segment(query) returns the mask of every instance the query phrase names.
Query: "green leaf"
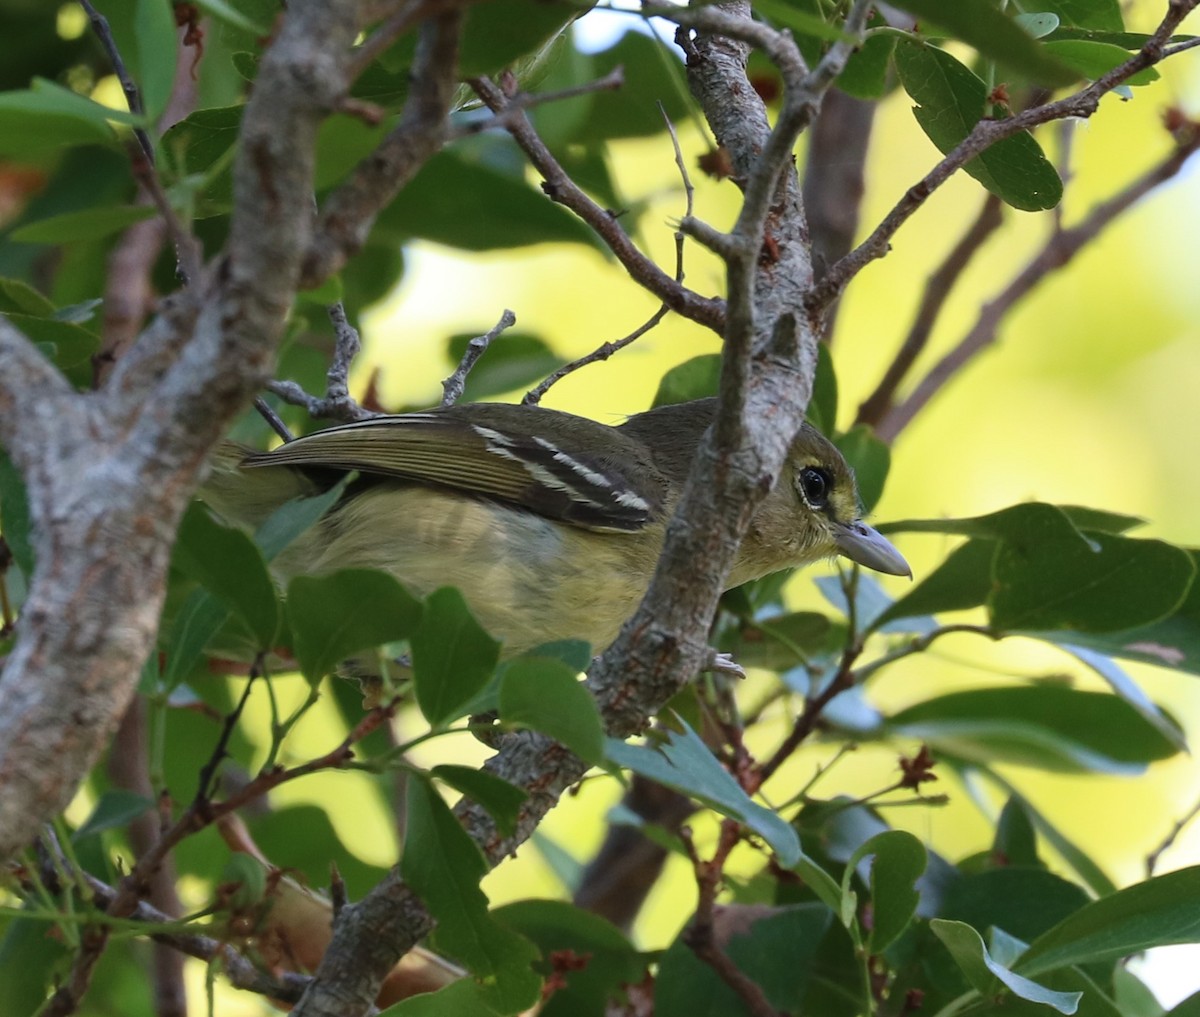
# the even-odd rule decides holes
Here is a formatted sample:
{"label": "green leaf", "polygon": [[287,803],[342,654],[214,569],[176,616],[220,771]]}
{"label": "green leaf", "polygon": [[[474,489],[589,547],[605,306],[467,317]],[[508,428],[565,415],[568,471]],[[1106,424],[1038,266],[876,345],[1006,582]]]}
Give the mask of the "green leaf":
{"label": "green leaf", "polygon": [[[739,821],[762,836],[779,856],[786,868],[796,865],[803,857],[795,830],[776,813],[752,801],[690,727],[676,717],[682,730],[670,732],[664,740],[653,745],[634,746],[610,737],[606,744],[606,756],[614,765],[626,768],[690,796],[723,814]],[[833,884],[834,900],[841,896],[837,886]]]}
{"label": "green leaf", "polygon": [[93,208],[52,216],[29,223],[13,231],[10,236],[15,241],[26,243],[40,243],[55,244],[98,239],[120,231],[132,224],[155,216],[157,212],[153,206],[116,206]]}
{"label": "green leaf", "polygon": [[154,808],[155,804],[154,799],[125,789],[110,789],[103,793],[87,819],[71,838],[76,842],[106,830],[125,826],[133,820]]}
{"label": "green leaf", "polygon": [[163,136],[163,144],[168,147],[189,173],[204,173],[220,160],[236,141],[245,104],[238,103],[233,105],[196,110],[181,121],[171,127]]}
{"label": "green leaf", "polygon": [[0,448],[0,531],[12,554],[15,562],[28,579],[33,573],[34,559],[31,539],[32,528],[26,491],[22,476],[5,453]]}
{"label": "green leaf", "polygon": [[[469,402],[481,401],[531,385],[558,368],[563,359],[553,352],[543,339],[532,334],[507,331],[491,344],[467,376],[462,401]],[[460,333],[447,340],[447,354],[453,363],[458,364],[466,352],[470,341],[478,334]]]}
{"label": "green leaf", "polygon": [[[1077,40],[1109,43],[1130,51],[1135,51],[1144,47],[1153,37],[1147,34],[1119,31],[1092,30],[1081,28],[1060,27],[1048,37],[1048,41]],[[1190,34],[1176,34],[1169,40],[1173,43],[1189,41],[1197,37]]]}
{"label": "green leaf", "polygon": [[415,236],[467,250],[489,250],[552,242],[574,242],[596,247],[602,246],[592,231],[577,218],[523,181],[480,162],[470,162],[451,149],[433,156],[378,218],[377,229],[405,236]]}
{"label": "green leaf", "polygon": [[[1131,54],[1119,46],[1110,43],[1079,40],[1052,40],[1045,43],[1045,48],[1068,66],[1076,70],[1083,77],[1094,80],[1130,59]],[[1160,75],[1154,67],[1148,67],[1126,79],[1125,84],[1137,86],[1148,84],[1159,79]]]}
{"label": "green leaf", "polygon": [[32,90],[0,92],[0,156],[22,159],[36,159],[67,146],[111,143],[116,138],[108,119],[120,119],[120,115],[64,88],[39,79]]}
{"label": "green leaf", "polygon": [[[1058,632],[1030,634],[1058,643],[1085,648],[1104,654],[1180,670],[1200,675],[1200,583],[1193,581],[1183,601],[1172,615],[1155,623],[1128,630],[1106,633]],[[1200,564],[1200,551],[1189,551],[1193,564]]]}
{"label": "green leaf", "polygon": [[539,731],[557,740],[587,762],[594,764],[601,762],[604,756],[604,728],[594,698],[578,680],[574,670],[560,661],[528,654],[511,661],[504,671],[499,690],[499,711],[501,719],[506,723]]}
{"label": "green leaf", "polygon": [[540,949],[543,959],[539,970],[548,976],[551,970],[550,958],[565,951],[588,960],[584,966],[557,969],[559,985],[539,1010],[540,1017],[605,1017],[608,1002],[615,997],[624,997],[624,987],[640,982],[645,975],[648,961],[615,926],[603,918],[565,902],[550,900],[524,900],[495,909],[495,916],[507,926],[531,940]]}
{"label": "green leaf", "polygon": [[896,43],[896,36],[890,35],[869,36],[860,47],[853,52],[842,72],[836,80],[837,87],[851,96],[864,100],[881,99],[888,90],[889,81],[888,76]]}
{"label": "green leaf", "polygon": [[1038,8],[1057,14],[1065,26],[1095,29],[1113,32],[1121,32],[1124,26],[1119,0],[1039,0]]}
{"label": "green leaf", "polygon": [[173,4],[167,0],[137,0],[134,24],[137,47],[137,77],[146,113],[149,118],[157,118],[165,108],[170,97],[175,76],[177,55],[179,51]]}
{"label": "green leaf", "polygon": [[[662,104],[668,118],[677,124],[689,117],[693,107],[684,78],[682,65],[670,47],[657,36],[639,31],[627,31],[612,47],[592,55],[587,80],[595,80],[621,66],[625,84],[619,91],[594,93],[590,98],[585,116],[581,117],[575,140],[589,142],[630,137],[648,137],[664,133],[666,125],[658,104]],[[555,107],[556,103],[545,106],[547,112]]]}
{"label": "green leaf", "polygon": [[487,899],[478,884],[488,867],[479,849],[434,789],[425,780],[415,779],[408,783],[407,835],[399,869],[406,883],[416,892],[438,922],[438,944],[461,961],[487,985],[482,999],[508,1014],[530,1007],[537,999],[541,981],[531,968],[538,954],[530,942],[499,923],[487,910]]}
{"label": "green leaf", "polygon": [[1200,1017],[1200,990],[1182,1001],[1169,1011],[1164,1017]]}
{"label": "green leaf", "polygon": [[293,635],[293,649],[301,671],[314,684],[353,654],[410,636],[422,620],[421,605],[390,574],[368,569],[347,569],[323,576],[296,576],[288,584],[287,603]]}
{"label": "green leaf", "polygon": [[272,513],[257,529],[254,538],[266,561],[270,562],[299,536],[312,527],[341,497],[354,474],[349,474],[328,490],[316,496],[291,499]]}
{"label": "green leaf", "polygon": [[280,622],[280,606],[276,591],[259,548],[242,529],[222,525],[201,505],[193,504],[184,516],[173,552],[172,564],[213,594],[246,624],[257,640],[259,651],[271,650],[277,636]]}
{"label": "green leaf", "polygon": [[870,886],[873,920],[867,942],[870,954],[880,954],[905,931],[914,917],[921,896],[914,885],[925,871],[928,859],[925,848],[918,839],[906,831],[889,830],[870,838],[856,850],[847,864],[843,884],[843,894],[849,890],[849,878],[860,861],[869,857],[873,858],[870,870]]}
{"label": "green leaf", "polygon": [[1131,529],[1144,525],[1146,520],[1141,517],[1086,507],[1069,505],[1058,506],[1076,528],[1082,531],[1095,531],[1120,535]]}
{"label": "green leaf", "polygon": [[1178,725],[1158,707],[1123,668],[1110,658],[1086,648],[1060,643],[1063,648],[1094,671],[1109,684],[1113,691],[1156,728],[1182,752],[1188,751],[1185,735]]}
{"label": "green leaf", "polygon": [[[944,155],[964,140],[983,115],[987,106],[988,89],[984,82],[949,53],[915,41],[902,41],[896,48],[896,64],[904,88],[917,104],[913,112],[923,130]],[[1032,135],[1021,133],[998,141],[963,167],[987,189],[1016,209],[1038,211],[1055,207],[1062,198],[1062,182]]]}
{"label": "green leaf", "polygon": [[1032,943],[1017,965],[1022,972],[1032,976],[1071,965],[1094,963],[1127,956],[1156,946],[1200,942],[1200,867],[1194,866],[1150,879],[1093,902],[1066,918]]}
{"label": "green leaf", "polygon": [[[807,1012],[802,1006],[806,992],[816,972],[818,950],[830,923],[831,915],[823,905],[809,903],[778,907],[736,905],[720,909],[719,943],[733,964],[762,990],[773,1009],[789,1013]],[[742,998],[717,975],[713,968],[697,957],[681,935],[662,957],[655,986],[655,1017],[740,1017],[749,1013]]]}
{"label": "green leaf", "polygon": [[216,20],[245,31],[257,37],[268,37],[271,33],[270,25],[252,20],[236,7],[225,0],[195,0],[196,6],[209,14]]}
{"label": "green leaf", "polygon": [[38,317],[52,317],[55,311],[54,305],[38,291],[20,279],[0,278],[0,313],[10,314],[14,313],[30,315]]}
{"label": "green leaf", "polygon": [[10,313],[3,316],[33,343],[51,344],[53,348],[52,361],[61,369],[67,369],[85,363],[101,346],[100,339],[96,334],[78,325],[49,318]]}
{"label": "green leaf", "polygon": [[855,472],[859,494],[864,514],[869,514],[881,498],[890,466],[890,449],[867,425],[857,425],[837,438],[834,442]]}
{"label": "green leaf", "polygon": [[955,610],[962,610],[983,606],[992,588],[991,571],[998,544],[994,541],[977,539],[968,541],[952,551],[941,564],[907,594],[894,602],[875,618],[872,628],[878,628],[894,620]]}
{"label": "green leaf", "polygon": [[1052,87],[1067,86],[1075,80],[1074,75],[1051,56],[1024,30],[987,0],[896,0],[896,6],[948,30],[955,38],[972,46],[983,56],[993,60],[1041,85]]}
{"label": "green leaf", "polygon": [[835,24],[828,21],[819,15],[802,9],[795,3],[788,0],[756,0],[754,9],[778,27],[789,29],[794,34],[808,36],[827,42],[834,42],[843,40],[853,42],[853,38],[847,35]]}
{"label": "green leaf", "polygon": [[717,394],[721,370],[721,356],[717,354],[698,355],[667,370],[660,379],[653,403],[654,407],[680,403]]}
{"label": "green leaf", "polygon": [[[898,522],[881,524],[881,532],[912,532],[916,534],[953,534],[966,537],[984,537],[990,540],[1006,540],[1023,542],[1056,540],[1086,542],[1071,516],[1075,512],[1090,513],[1094,510],[1070,510],[1038,501],[1028,501],[1021,505],[1011,505],[1006,509],[980,516],[971,516],[964,519],[902,519]],[[1112,517],[1105,513],[1097,518],[1133,519],[1129,516]],[[1087,529],[1109,529],[1104,526],[1091,526]]]}
{"label": "green leaf", "polygon": [[188,675],[203,653],[204,649],[223,627],[230,616],[230,610],[205,589],[195,589],[178,612],[171,629],[170,640],[166,648],[167,664],[162,681],[168,691],[175,689]]}
{"label": "green leaf", "polygon": [[1033,820],[1024,800],[1013,794],[1005,804],[998,819],[992,849],[998,864],[1035,867],[1041,865],[1037,852],[1037,840]]}
{"label": "green leaf", "polygon": [[833,636],[840,634],[834,627],[828,616],[817,612],[804,611],[744,621],[721,641],[721,648],[729,653],[744,667],[758,667],[778,671],[788,670],[830,647]]}
{"label": "green leaf", "polygon": [[499,1013],[490,1003],[490,989],[469,979],[460,979],[435,991],[417,994],[392,1005],[379,1013],[377,1017],[500,1017]]}
{"label": "green leaf", "polygon": [[424,615],[411,640],[416,697],[423,714],[432,725],[446,724],[462,715],[461,709],[485,687],[498,662],[500,645],[476,622],[459,590],[446,587],[435,591],[426,598]]}
{"label": "green leaf", "polygon": [[1014,21],[1025,31],[1036,39],[1041,39],[1053,32],[1061,24],[1061,20],[1057,14],[1045,12],[1014,14]]}
{"label": "green leaf", "polygon": [[388,123],[371,124],[360,118],[342,114],[336,114],[325,119],[318,128],[314,190],[323,191],[335,185],[348,175],[361,161],[374,151],[387,132]]}
{"label": "green leaf", "polygon": [[[827,436],[835,433],[838,407],[838,385],[837,378],[828,344],[817,343],[817,365],[814,377],[812,394],[806,413],[807,419],[823,434]],[[713,392],[708,394],[715,394],[717,388],[714,383]]]}
{"label": "green leaf", "polygon": [[522,57],[537,51],[590,6],[557,0],[492,0],[488,3],[468,8],[459,57],[459,78],[463,79],[497,72]]}
{"label": "green leaf", "polygon": [[886,728],[893,734],[928,742],[934,752],[986,764],[1005,761],[1065,772],[1141,773],[1148,763],[1175,755],[1177,746],[1124,701],[1115,696],[1049,684],[1016,687],[977,689],[952,693],[922,702],[892,715]]}
{"label": "green leaf", "polygon": [[1082,632],[1113,631],[1149,624],[1169,616],[1182,604],[1197,569],[1188,553],[1163,542],[1096,534],[1087,541],[1032,538],[1028,541],[1004,540],[994,562],[994,587],[989,606],[993,627],[1004,630],[1038,630],[1071,629]]}
{"label": "green leaf", "polygon": [[[1130,539],[1108,532],[1085,535],[1073,523],[1099,523],[1107,530],[1125,529],[1135,521],[1130,517],[1030,502],[983,516],[957,520],[912,520],[886,526],[887,532],[908,531],[955,533],[1001,541],[990,570],[988,599],[993,627],[1002,630],[1050,631],[1064,628],[1082,632],[1110,631],[1136,627],[1164,619],[1182,605],[1197,567],[1188,552],[1158,541]],[[925,590],[918,586],[895,611],[938,610],[974,606],[984,583],[982,567],[985,550],[958,550],[943,567],[946,571]]]}
{"label": "green leaf", "polygon": [[1051,990],[1015,973],[992,958],[977,931],[964,923],[935,918],[929,923],[932,930],[944,944],[974,989],[982,995],[989,995],[996,979],[1020,998],[1047,1005],[1064,1014],[1070,1015],[1076,1012],[1082,993],[1064,993]]}
{"label": "green leaf", "polygon": [[965,923],[977,929],[1002,928],[1010,935],[1028,942],[1038,937],[1090,902],[1087,893],[1079,886],[1041,867],[1026,867],[1012,865],[971,872],[958,871],[958,878],[951,879],[942,889],[939,916]]}
{"label": "green leaf", "polygon": [[444,782],[485,808],[495,821],[502,834],[509,837],[515,830],[520,806],[529,798],[528,792],[491,773],[470,767],[451,764],[442,764],[431,769],[431,775]]}

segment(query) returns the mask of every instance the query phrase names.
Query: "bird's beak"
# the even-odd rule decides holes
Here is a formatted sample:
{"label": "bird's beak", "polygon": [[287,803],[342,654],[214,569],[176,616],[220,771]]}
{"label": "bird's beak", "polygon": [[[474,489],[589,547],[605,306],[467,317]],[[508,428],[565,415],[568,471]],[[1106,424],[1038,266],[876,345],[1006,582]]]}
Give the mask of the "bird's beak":
{"label": "bird's beak", "polygon": [[869,568],[888,574],[912,577],[911,568],[899,551],[880,533],[862,521],[856,521],[849,524],[834,524],[834,539],[840,553],[851,560]]}

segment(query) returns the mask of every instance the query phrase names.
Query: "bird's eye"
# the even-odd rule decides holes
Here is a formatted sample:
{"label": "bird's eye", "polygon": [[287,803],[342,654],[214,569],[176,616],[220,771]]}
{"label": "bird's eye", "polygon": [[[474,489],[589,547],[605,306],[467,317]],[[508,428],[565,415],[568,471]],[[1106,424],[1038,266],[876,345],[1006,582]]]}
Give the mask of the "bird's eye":
{"label": "bird's eye", "polygon": [[824,470],[813,467],[807,467],[800,471],[799,478],[804,499],[811,508],[819,510],[824,508],[827,503],[831,481],[829,474]]}

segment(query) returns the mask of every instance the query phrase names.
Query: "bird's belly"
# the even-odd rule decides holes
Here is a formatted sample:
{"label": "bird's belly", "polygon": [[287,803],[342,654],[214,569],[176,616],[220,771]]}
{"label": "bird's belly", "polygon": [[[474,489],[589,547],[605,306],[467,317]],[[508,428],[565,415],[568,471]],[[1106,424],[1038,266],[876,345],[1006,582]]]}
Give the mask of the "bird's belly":
{"label": "bird's belly", "polygon": [[585,531],[498,504],[425,488],[381,486],[361,493],[329,515],[276,559],[276,569],[285,578],[301,573],[316,574],[357,567],[381,568],[392,574],[413,594],[422,597],[443,586],[458,587],[482,627],[504,643],[504,656],[518,654],[546,642],[574,638],[587,640],[598,653],[616,637],[622,623],[633,613],[645,590],[658,550],[632,535]]}

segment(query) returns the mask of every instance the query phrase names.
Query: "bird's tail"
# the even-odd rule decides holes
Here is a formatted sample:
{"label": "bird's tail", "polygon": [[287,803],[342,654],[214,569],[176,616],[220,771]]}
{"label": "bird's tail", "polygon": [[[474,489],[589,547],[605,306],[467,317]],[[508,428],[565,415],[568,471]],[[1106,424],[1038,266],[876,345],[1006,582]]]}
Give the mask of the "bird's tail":
{"label": "bird's tail", "polygon": [[299,471],[287,467],[244,469],[240,464],[256,450],[232,441],[222,441],[211,454],[209,461],[209,474],[198,492],[200,498],[229,523],[255,529],[283,504],[293,498],[317,493],[317,485]]}

